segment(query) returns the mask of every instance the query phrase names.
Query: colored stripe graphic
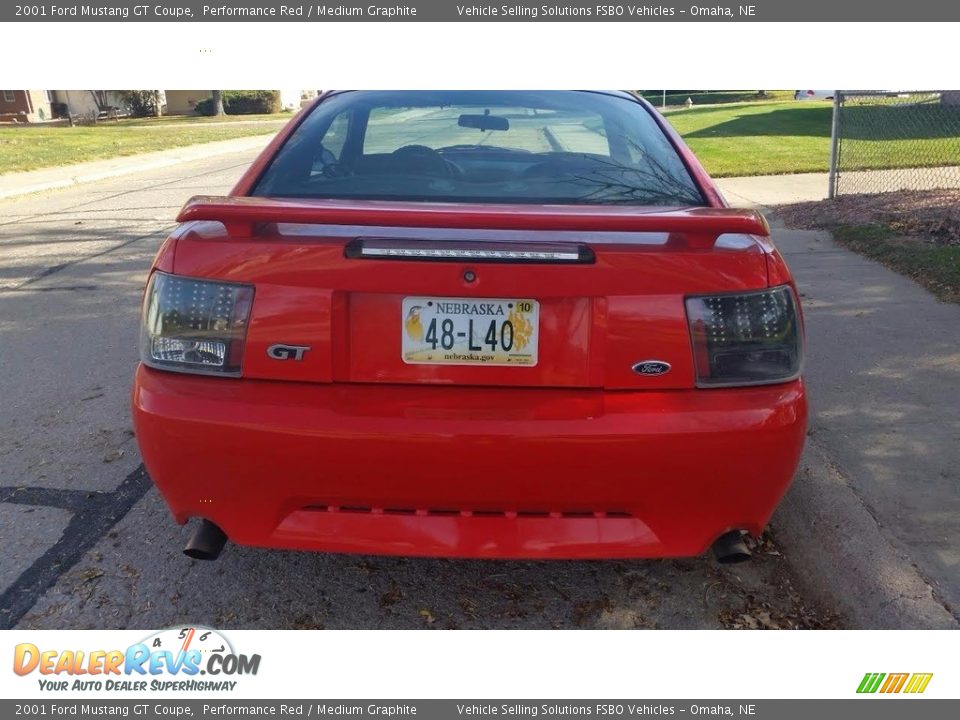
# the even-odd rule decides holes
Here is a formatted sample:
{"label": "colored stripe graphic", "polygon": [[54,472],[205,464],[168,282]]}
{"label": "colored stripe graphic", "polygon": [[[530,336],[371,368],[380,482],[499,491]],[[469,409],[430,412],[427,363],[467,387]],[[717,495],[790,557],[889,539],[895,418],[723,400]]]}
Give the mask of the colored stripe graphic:
{"label": "colored stripe graphic", "polygon": [[876,692],[885,676],[885,673],[866,673],[857,690],[857,693],[872,693]]}
{"label": "colored stripe graphic", "polygon": [[891,673],[880,689],[880,693],[899,693],[907,680],[909,673]]}
{"label": "colored stripe graphic", "polygon": [[901,693],[916,694],[923,693],[933,677],[933,673],[892,673],[888,675],[883,673],[871,673],[867,672],[864,676],[856,691],[860,694],[870,694],[879,692],[883,694],[892,694]]}
{"label": "colored stripe graphic", "polygon": [[932,678],[932,673],[915,673],[912,676],[904,692],[916,694],[919,693],[923,693]]}

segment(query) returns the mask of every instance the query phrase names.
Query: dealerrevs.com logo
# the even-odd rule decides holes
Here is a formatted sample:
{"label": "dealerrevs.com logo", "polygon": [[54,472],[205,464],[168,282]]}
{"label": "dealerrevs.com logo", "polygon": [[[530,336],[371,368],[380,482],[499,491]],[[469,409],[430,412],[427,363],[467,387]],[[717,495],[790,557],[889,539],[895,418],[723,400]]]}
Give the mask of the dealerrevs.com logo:
{"label": "dealerrevs.com logo", "polygon": [[261,660],[260,654],[238,654],[225,637],[213,629],[198,627],[168,628],[122,650],[45,649],[31,643],[21,643],[15,647],[13,669],[17,675],[26,677],[36,674],[40,689],[46,691],[116,691],[120,692],[167,691],[233,691],[238,683],[237,676],[257,675]]}

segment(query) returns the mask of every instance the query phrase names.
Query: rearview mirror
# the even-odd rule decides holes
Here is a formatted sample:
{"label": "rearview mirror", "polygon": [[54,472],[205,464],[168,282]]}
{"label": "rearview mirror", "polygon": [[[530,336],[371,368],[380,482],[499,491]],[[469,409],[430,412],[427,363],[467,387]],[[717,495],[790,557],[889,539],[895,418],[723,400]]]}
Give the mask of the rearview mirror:
{"label": "rearview mirror", "polygon": [[509,122],[507,118],[488,114],[463,114],[459,116],[458,125],[462,127],[477,129],[483,131],[505,131],[509,129]]}

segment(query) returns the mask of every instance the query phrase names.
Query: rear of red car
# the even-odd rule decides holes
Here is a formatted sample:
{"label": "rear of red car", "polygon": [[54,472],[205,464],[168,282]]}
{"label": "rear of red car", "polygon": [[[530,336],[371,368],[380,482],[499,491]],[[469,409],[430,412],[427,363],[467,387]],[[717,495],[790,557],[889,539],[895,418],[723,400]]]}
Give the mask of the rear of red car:
{"label": "rear of red car", "polygon": [[133,390],[134,420],[145,464],[179,522],[202,517],[238,544],[346,552],[481,557],[648,557],[697,555],[733,530],[759,534],[791,480],[802,448],[806,422],[799,304],[791,278],[759,214],[727,209],[696,161],[649,107],[629,96],[603,93],[369,93],[331,93],[297,119],[263,154],[228,198],[193,198],[181,212],[179,227],[158,255],[144,301],[141,359]]}

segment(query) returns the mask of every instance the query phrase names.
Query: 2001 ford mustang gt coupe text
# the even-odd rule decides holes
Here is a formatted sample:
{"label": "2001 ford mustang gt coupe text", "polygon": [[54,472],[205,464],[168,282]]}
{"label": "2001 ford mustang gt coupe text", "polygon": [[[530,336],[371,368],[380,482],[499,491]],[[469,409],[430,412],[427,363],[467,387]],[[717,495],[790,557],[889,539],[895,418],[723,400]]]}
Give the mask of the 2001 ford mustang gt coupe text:
{"label": "2001 ford mustang gt coupe text", "polygon": [[796,470],[806,427],[801,316],[794,282],[760,214],[728,208],[702,167],[656,111],[638,97],[617,92],[369,91],[326,93],[289,123],[226,197],[195,197],[186,204],[152,268],[142,307],[141,358],[133,389],[134,424],[146,467],[179,522],[203,519],[186,551],[194,557],[216,557],[226,539],[257,546],[398,555],[552,558],[691,556],[713,547],[723,561],[743,558],[742,532],[760,534]]}

